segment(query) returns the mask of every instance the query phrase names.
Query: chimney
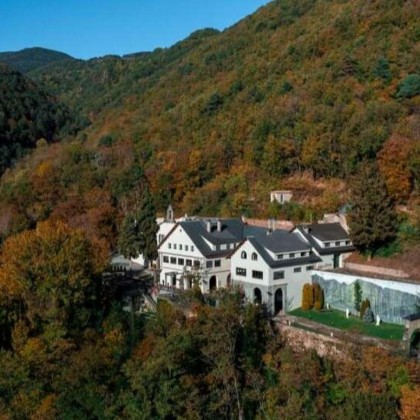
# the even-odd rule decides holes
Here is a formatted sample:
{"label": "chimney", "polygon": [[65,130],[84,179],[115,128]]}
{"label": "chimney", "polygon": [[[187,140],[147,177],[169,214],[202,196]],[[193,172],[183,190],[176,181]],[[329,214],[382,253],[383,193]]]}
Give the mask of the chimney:
{"label": "chimney", "polygon": [[221,232],[222,228],[222,222],[219,220],[217,220],[217,231],[220,232]]}
{"label": "chimney", "polygon": [[268,233],[271,233],[272,231],[272,219],[268,219]]}
{"label": "chimney", "polygon": [[276,223],[275,219],[271,219],[271,228],[274,233],[275,230],[275,221]]}
{"label": "chimney", "polygon": [[206,228],[209,233],[211,233],[211,222],[212,221],[208,220],[206,222]]}

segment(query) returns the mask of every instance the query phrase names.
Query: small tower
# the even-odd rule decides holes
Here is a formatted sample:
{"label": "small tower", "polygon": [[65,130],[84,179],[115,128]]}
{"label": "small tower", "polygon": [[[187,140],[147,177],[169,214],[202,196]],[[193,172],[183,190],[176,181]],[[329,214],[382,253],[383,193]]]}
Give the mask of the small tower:
{"label": "small tower", "polygon": [[173,223],[174,221],[174,214],[173,209],[171,205],[169,205],[167,209],[166,217],[166,221],[169,222]]}

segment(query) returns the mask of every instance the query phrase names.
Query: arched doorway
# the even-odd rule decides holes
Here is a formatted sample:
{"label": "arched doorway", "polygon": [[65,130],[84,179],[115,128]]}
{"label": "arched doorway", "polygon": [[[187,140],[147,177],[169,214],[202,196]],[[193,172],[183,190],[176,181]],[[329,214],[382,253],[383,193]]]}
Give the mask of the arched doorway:
{"label": "arched doorway", "polygon": [[415,329],[410,338],[410,346],[409,353],[410,351],[410,356],[416,357],[420,359],[420,329]]}
{"label": "arched doorway", "polygon": [[210,291],[216,290],[217,288],[217,281],[216,276],[212,276],[209,281],[209,287]]}
{"label": "arched doorway", "polygon": [[261,305],[262,301],[262,294],[260,289],[259,288],[255,288],[254,291],[254,304],[257,304]]}
{"label": "arched doorway", "polygon": [[231,278],[231,274],[230,273],[227,277],[226,283],[226,287],[229,288],[232,286]]}
{"label": "arched doorway", "polygon": [[275,314],[277,314],[283,311],[283,289],[280,288],[276,290],[274,298],[274,302]]}

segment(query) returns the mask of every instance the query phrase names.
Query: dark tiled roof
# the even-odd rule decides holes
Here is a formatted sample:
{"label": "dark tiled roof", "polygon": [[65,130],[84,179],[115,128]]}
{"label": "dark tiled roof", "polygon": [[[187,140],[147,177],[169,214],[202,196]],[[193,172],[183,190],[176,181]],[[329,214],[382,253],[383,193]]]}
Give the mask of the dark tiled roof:
{"label": "dark tiled roof", "polygon": [[[220,250],[220,245],[237,244],[243,240],[245,232],[245,224],[239,219],[221,219],[221,230],[217,230],[217,224],[215,221],[211,221],[211,231],[208,233],[207,226],[207,221],[201,219],[199,220],[190,220],[179,222],[178,225],[181,226],[191,239],[199,251],[206,257],[215,257],[229,254],[232,250],[230,249]],[[219,248],[213,251],[206,242],[207,241]]]}
{"label": "dark tiled roof", "polygon": [[328,223],[324,224],[298,225],[295,229],[299,231],[303,236],[316,250],[321,255],[326,255],[338,253],[346,253],[355,251],[355,247],[353,245],[333,246],[326,248],[321,247],[314,238],[318,239],[322,242],[329,242],[350,240],[349,235],[339,223]]}
{"label": "dark tiled roof", "polygon": [[269,250],[274,253],[282,253],[298,251],[305,251],[310,250],[311,246],[307,242],[303,240],[299,234],[294,233],[284,230],[277,230],[257,237],[260,244]]}
{"label": "dark tiled roof", "polygon": [[335,241],[344,240],[349,240],[349,235],[339,223],[323,223],[321,224],[316,224],[302,225],[307,228],[309,233],[313,236],[319,240],[323,242]]}
{"label": "dark tiled roof", "polygon": [[305,257],[289,258],[282,260],[273,259],[266,249],[276,253],[299,251],[308,251],[312,248],[295,233],[292,233],[284,231],[275,231],[264,237],[250,237],[248,239],[264,260],[271,268],[277,268],[302,265],[310,264],[320,262],[320,258],[313,254]]}

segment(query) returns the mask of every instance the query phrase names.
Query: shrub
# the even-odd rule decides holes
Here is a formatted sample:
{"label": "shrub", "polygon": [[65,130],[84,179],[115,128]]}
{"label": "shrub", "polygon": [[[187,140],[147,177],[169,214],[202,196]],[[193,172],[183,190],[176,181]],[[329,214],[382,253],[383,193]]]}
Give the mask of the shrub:
{"label": "shrub", "polygon": [[303,286],[302,293],[302,310],[309,310],[313,308],[314,304],[314,289],[312,285],[308,283],[307,283]]}
{"label": "shrub", "polygon": [[363,321],[366,323],[373,323],[374,321],[374,315],[370,307],[369,307],[367,308],[366,309],[363,317]]}
{"label": "shrub", "polygon": [[324,307],[324,294],[323,290],[319,284],[317,283],[316,282],[313,286],[314,302],[314,309],[319,310],[323,309]]}
{"label": "shrub", "polygon": [[410,74],[404,79],[400,83],[398,87],[397,96],[399,98],[410,98],[420,94],[420,75],[416,74]]}
{"label": "shrub", "polygon": [[362,298],[362,290],[360,282],[357,279],[354,284],[353,296],[354,298],[354,308],[358,311],[360,311],[360,309]]}
{"label": "shrub", "polygon": [[370,308],[370,303],[369,299],[366,298],[366,299],[362,301],[360,309],[360,318],[363,319],[365,312],[367,308]]}

